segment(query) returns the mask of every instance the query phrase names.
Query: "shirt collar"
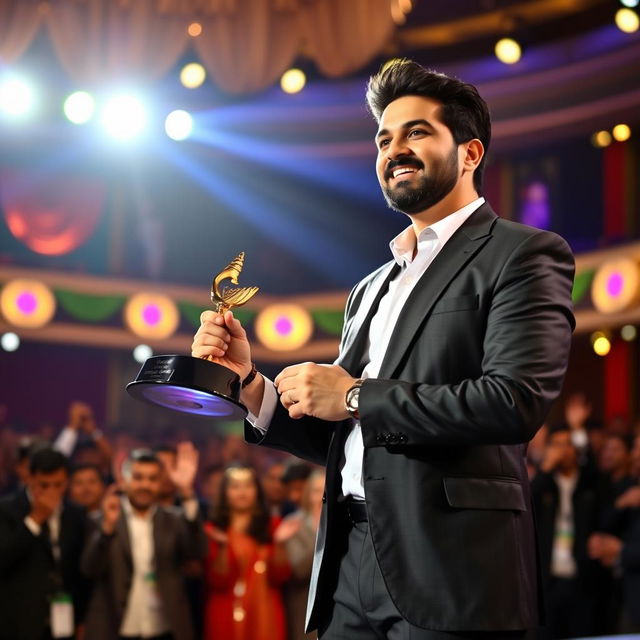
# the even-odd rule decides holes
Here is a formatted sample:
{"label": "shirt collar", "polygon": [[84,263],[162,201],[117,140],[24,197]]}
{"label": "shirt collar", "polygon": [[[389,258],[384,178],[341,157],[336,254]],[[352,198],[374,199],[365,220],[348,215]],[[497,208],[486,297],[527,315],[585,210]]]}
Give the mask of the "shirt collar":
{"label": "shirt collar", "polygon": [[[484,197],[480,197],[463,207],[422,230],[417,239],[418,251],[426,244],[430,244],[433,239],[437,239],[442,247],[446,243],[467,218],[485,202]],[[394,238],[390,243],[390,249],[397,264],[402,267],[411,263],[416,245],[416,237],[412,226],[410,225]]]}

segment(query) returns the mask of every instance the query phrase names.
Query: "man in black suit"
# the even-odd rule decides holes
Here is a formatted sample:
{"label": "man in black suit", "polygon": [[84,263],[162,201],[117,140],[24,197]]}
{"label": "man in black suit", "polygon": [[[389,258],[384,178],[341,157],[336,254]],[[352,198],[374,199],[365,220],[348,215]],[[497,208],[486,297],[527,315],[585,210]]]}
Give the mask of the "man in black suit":
{"label": "man in black suit", "polygon": [[161,461],[149,450],[134,450],[122,466],[125,496],[119,497],[112,486],[107,492],[96,530],[90,535],[82,556],[82,569],[95,583],[87,611],[86,622],[87,640],[192,640],[194,636],[189,606],[183,578],[185,562],[203,559],[206,548],[206,542],[198,512],[198,504],[193,485],[197,471],[198,453],[190,442],[178,444],[175,466],[167,471],[182,500],[181,508],[159,505],[163,468]]}
{"label": "man in black suit", "polygon": [[68,483],[67,460],[64,455],[52,449],[44,448],[36,451],[31,457],[26,489],[0,500],[0,640],[47,640],[51,638],[72,637],[84,614],[86,599],[86,585],[79,572],[79,558],[83,547],[86,530],[86,517],[82,509],[63,499]]}
{"label": "man in black suit", "polygon": [[378,124],[376,173],[389,206],[409,216],[411,225],[390,243],[394,259],[360,282],[348,298],[339,357],[333,365],[306,363],[285,368],[272,383],[254,372],[246,333],[230,311],[221,316],[205,311],[191,351],[195,357],[206,357],[235,370],[243,381],[242,399],[251,413],[245,438],[326,465],[326,502],[320,523],[308,607],[308,629],[319,628],[322,640],[386,638],[392,639],[513,638],[535,637],[540,611],[531,501],[524,458],[527,441],[535,434],[559,392],[565,372],[574,322],[570,297],[575,263],[565,242],[557,235],[499,219],[480,195],[483,161],[491,137],[488,108],[473,86],[400,60],[371,78],[366,97]]}

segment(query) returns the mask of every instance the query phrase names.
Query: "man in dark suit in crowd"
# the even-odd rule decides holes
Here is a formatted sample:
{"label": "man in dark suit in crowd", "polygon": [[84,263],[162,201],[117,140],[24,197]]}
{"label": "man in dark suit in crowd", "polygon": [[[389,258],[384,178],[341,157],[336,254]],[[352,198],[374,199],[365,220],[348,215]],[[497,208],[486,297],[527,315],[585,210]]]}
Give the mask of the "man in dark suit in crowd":
{"label": "man in dark suit in crowd", "polygon": [[250,346],[243,328],[233,315],[204,312],[191,352],[236,370],[244,384],[241,398],[252,414],[245,432],[247,439],[326,465],[326,502],[320,523],[309,600],[307,629],[319,628],[320,638],[440,640],[458,638],[534,638],[540,610],[532,509],[524,457],[527,442],[541,425],[563,382],[574,323],[570,304],[574,262],[566,243],[559,236],[498,218],[481,196],[482,170],[490,136],[490,113],[475,87],[425,69],[410,61],[397,61],[370,80],[366,99],[378,124],[376,173],[389,206],[409,216],[410,226],[390,243],[394,259],[360,282],[348,298],[340,353],[334,365],[307,363],[285,368],[272,383],[252,369]]}
{"label": "man in dark suit in crowd", "polygon": [[578,452],[572,441],[571,431],[567,426],[550,430],[540,469],[532,481],[531,487],[538,528],[541,570],[548,614],[548,624],[551,639],[595,635],[599,624],[598,614],[606,601],[606,594],[598,587],[605,584],[611,589],[610,576],[588,555],[587,544],[589,537],[597,528],[602,505],[599,477],[593,470],[578,465]]}
{"label": "man in dark suit in crowd", "polygon": [[48,448],[39,448],[31,456],[26,488],[0,501],[0,639],[5,640],[47,640],[51,638],[73,637],[84,615],[86,586],[79,569],[79,558],[83,547],[87,522],[84,510],[66,501],[64,496],[68,483],[67,459],[63,454]]}
{"label": "man in dark suit in crowd", "polygon": [[170,472],[171,479],[178,490],[183,501],[181,508],[163,507],[158,504],[163,470],[161,461],[149,450],[135,450],[124,464],[125,496],[120,497],[113,487],[108,490],[97,528],[91,535],[82,557],[82,570],[95,582],[87,613],[87,640],[115,640],[119,638],[167,640],[192,640],[193,633],[182,569],[186,561],[202,558],[205,548],[204,532],[197,516],[198,505],[193,486],[197,469],[198,453],[190,443],[182,443],[178,448],[176,465]]}

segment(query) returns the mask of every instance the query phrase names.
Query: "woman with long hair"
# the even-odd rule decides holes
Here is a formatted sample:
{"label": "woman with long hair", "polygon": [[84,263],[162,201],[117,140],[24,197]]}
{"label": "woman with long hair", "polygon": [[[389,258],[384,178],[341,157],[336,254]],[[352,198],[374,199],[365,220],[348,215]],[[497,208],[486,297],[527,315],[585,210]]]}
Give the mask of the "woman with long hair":
{"label": "woman with long hair", "polygon": [[210,541],[205,565],[205,574],[207,591],[205,609],[205,640],[286,640],[286,626],[280,588],[291,574],[283,544],[273,542],[273,532],[278,523],[270,517],[255,470],[245,466],[231,466],[225,471],[220,488],[220,501],[211,521],[204,526]]}

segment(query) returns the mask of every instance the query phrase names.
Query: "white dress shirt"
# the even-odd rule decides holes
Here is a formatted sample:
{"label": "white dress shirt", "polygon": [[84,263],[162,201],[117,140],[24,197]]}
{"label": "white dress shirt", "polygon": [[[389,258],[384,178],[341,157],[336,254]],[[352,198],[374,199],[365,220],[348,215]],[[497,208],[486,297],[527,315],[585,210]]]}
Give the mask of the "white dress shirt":
{"label": "white dress shirt", "polygon": [[[390,246],[393,257],[401,269],[397,276],[389,283],[389,288],[380,301],[379,306],[370,324],[368,344],[368,362],[363,371],[361,378],[375,378],[378,374],[392,334],[401,311],[415,285],[447,242],[472,213],[484,203],[484,198],[480,197],[462,208],[421,231],[417,239],[413,227],[409,226],[391,241]],[[345,444],[345,464],[341,472],[343,494],[361,500],[365,498],[362,477],[362,468],[364,448],[360,423],[356,420]],[[253,426],[265,433],[273,416],[278,398],[274,385],[269,380],[265,380],[265,390],[259,416],[249,414],[248,419]]]}
{"label": "white dress shirt", "polygon": [[163,610],[163,605],[158,590],[155,569],[155,554],[153,530],[153,517],[157,508],[150,508],[144,516],[134,511],[128,499],[122,498],[123,513],[127,520],[133,565],[133,572],[131,585],[124,615],[120,630],[120,635],[127,636],[151,637],[167,633],[170,629]]}

